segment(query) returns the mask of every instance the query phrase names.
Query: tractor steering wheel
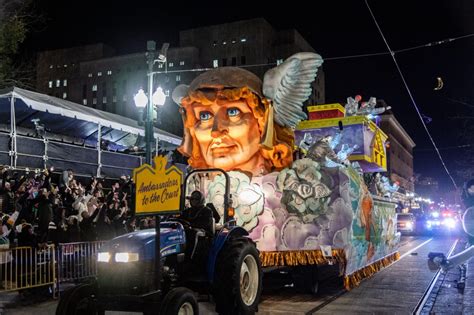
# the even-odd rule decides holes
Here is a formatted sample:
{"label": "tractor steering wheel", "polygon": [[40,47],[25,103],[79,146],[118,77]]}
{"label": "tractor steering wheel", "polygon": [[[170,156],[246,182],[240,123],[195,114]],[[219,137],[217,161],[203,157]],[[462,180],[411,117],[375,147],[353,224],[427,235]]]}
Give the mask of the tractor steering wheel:
{"label": "tractor steering wheel", "polygon": [[181,223],[183,226],[185,230],[190,229],[192,228],[191,223],[188,221],[180,218],[174,217],[173,218],[169,218],[168,221]]}

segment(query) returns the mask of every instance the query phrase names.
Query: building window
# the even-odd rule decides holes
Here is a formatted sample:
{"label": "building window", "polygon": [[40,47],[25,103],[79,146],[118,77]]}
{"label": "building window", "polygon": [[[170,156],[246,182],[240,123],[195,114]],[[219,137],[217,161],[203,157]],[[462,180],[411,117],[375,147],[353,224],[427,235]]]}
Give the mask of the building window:
{"label": "building window", "polygon": [[213,67],[216,68],[218,67],[218,61],[219,60],[215,59],[213,61]]}
{"label": "building window", "polygon": [[176,75],[176,82],[182,81],[181,80],[181,79],[180,75]]}
{"label": "building window", "polygon": [[93,76],[92,73],[89,73],[88,76],[90,78]]}
{"label": "building window", "polygon": [[279,64],[283,63],[283,59],[277,59],[276,63],[277,61],[277,65],[281,65]]}
{"label": "building window", "polygon": [[161,63],[159,63],[158,68],[163,68],[163,64]]}
{"label": "building window", "polygon": [[186,63],[184,61],[180,61],[179,65],[182,66]]}
{"label": "building window", "polygon": [[67,93],[65,92],[63,92],[63,99],[66,99],[67,97]]}
{"label": "building window", "polygon": [[241,41],[242,42],[246,42],[247,41],[246,38],[241,38],[240,42]]}
{"label": "building window", "polygon": [[50,69],[54,69],[52,68],[55,66],[51,65],[49,67]]}
{"label": "building window", "polygon": [[112,98],[113,103],[116,103],[117,102],[117,98],[116,95],[113,95],[113,100]]}
{"label": "building window", "polygon": [[241,65],[245,65],[246,63],[246,56],[241,56]]}
{"label": "building window", "polygon": [[224,41],[223,40],[222,45],[226,45],[227,43],[228,42]]}
{"label": "building window", "polygon": [[234,39],[232,39],[232,43],[235,44],[236,42],[236,40]]}
{"label": "building window", "polygon": [[63,67],[66,68],[67,68],[67,64],[64,64]]}
{"label": "building window", "polygon": [[97,103],[97,98],[93,98],[92,103],[94,105],[98,104]]}
{"label": "building window", "polygon": [[227,59],[226,58],[222,58],[222,66],[227,66]]}
{"label": "building window", "polygon": [[127,100],[127,96],[125,95],[123,95],[123,101],[125,102]]}
{"label": "building window", "polygon": [[49,81],[48,83],[48,87],[51,88],[53,87],[53,81]]}
{"label": "building window", "polygon": [[85,97],[83,100],[83,105],[87,105],[87,100]]}
{"label": "building window", "polygon": [[112,75],[112,71],[110,70],[108,70],[107,73],[107,75]]}
{"label": "building window", "polygon": [[63,86],[66,87],[67,87],[67,79],[64,79],[63,82]]}
{"label": "building window", "polygon": [[97,86],[95,83],[92,87],[92,91],[97,91]]}
{"label": "building window", "polygon": [[61,82],[60,82],[59,78],[57,81],[56,79],[56,87],[60,87]]}
{"label": "building window", "polygon": [[231,62],[232,66],[234,66],[236,65],[236,57],[232,57],[232,64]]}
{"label": "building window", "polygon": [[174,63],[172,62],[170,62],[168,66],[170,67],[170,68],[174,66]]}
{"label": "building window", "polygon": [[105,96],[103,96],[102,103],[106,104],[107,102],[107,97]]}
{"label": "building window", "polygon": [[171,90],[165,90],[165,94],[168,98],[169,97],[170,91]]}
{"label": "building window", "polygon": [[98,76],[102,76],[102,72],[98,72],[97,75]]}

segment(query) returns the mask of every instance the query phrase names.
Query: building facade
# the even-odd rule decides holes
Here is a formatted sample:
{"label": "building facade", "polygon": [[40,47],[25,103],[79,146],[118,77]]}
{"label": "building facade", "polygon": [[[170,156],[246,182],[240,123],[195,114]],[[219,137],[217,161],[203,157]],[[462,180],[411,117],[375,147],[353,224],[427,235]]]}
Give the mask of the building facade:
{"label": "building facade", "polygon": [[[388,111],[381,116],[380,128],[388,135],[387,156],[388,154],[387,165],[387,171],[390,179],[394,182],[398,182],[400,186],[400,193],[414,192],[415,190],[414,184],[413,163],[413,148],[416,146],[414,142],[398,121],[392,111]],[[384,101],[379,101],[382,106],[387,106]]]}
{"label": "building facade", "polygon": [[[166,64],[155,64],[156,74],[154,78],[156,86],[160,85],[168,96],[174,89],[178,84],[189,84],[197,75],[211,68],[226,66],[239,66],[253,72],[262,78],[265,72],[296,52],[315,51],[296,30],[277,31],[263,18],[248,20],[181,31],[179,35],[179,47],[168,48]],[[116,55],[113,49],[103,44],[97,44],[71,48],[40,52],[37,59],[37,75],[36,90],[40,92],[69,100],[81,104],[136,119],[138,115],[133,99],[139,88],[147,89],[147,66],[145,53]],[[161,128],[176,134],[182,134],[182,124],[178,109],[171,99],[167,98],[166,102],[158,114],[161,118],[157,125]],[[313,92],[308,103],[314,104],[324,103],[324,74],[321,68],[313,85]]]}

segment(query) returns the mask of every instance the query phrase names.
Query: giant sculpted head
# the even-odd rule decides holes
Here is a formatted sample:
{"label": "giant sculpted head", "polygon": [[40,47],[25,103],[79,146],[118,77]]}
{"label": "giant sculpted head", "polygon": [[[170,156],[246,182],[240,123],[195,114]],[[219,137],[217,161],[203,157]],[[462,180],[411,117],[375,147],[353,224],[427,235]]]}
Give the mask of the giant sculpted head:
{"label": "giant sculpted head", "polygon": [[233,67],[224,67],[211,70],[200,75],[188,86],[180,86],[173,93],[173,98],[180,106],[184,124],[184,135],[183,142],[179,149],[182,154],[189,157],[189,164],[195,168],[220,168],[227,171],[238,170],[254,175],[261,175],[271,171],[281,169],[291,165],[294,142],[294,133],[290,125],[274,123],[274,106],[277,116],[279,112],[272,99],[264,96],[265,84],[254,74],[244,69]]}

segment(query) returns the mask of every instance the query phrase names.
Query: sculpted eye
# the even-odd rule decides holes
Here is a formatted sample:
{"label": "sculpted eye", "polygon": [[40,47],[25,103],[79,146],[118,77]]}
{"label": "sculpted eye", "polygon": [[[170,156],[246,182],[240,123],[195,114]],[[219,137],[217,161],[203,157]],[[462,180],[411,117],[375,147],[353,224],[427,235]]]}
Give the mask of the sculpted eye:
{"label": "sculpted eye", "polygon": [[229,108],[227,111],[229,117],[234,117],[240,114],[241,111],[237,108]]}
{"label": "sculpted eye", "polygon": [[206,121],[212,118],[212,114],[211,113],[207,111],[202,111],[204,112],[200,112],[199,115],[200,120],[205,121]]}

